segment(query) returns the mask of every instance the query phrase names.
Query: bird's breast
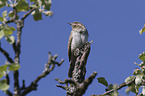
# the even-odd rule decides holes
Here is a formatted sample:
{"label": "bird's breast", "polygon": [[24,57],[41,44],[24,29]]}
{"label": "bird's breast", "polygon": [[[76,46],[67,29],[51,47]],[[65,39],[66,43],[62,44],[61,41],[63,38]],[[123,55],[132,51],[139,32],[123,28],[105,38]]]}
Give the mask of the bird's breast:
{"label": "bird's breast", "polygon": [[71,49],[74,50],[74,49],[83,47],[83,46],[88,40],[88,36],[86,34],[82,34],[77,32],[73,32],[72,35],[72,39],[73,37],[71,45]]}

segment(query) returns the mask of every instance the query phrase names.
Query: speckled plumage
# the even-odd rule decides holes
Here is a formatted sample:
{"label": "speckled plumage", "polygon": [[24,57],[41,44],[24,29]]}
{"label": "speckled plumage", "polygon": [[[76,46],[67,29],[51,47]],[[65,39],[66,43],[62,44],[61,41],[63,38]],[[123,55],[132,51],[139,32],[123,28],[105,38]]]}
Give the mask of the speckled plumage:
{"label": "speckled plumage", "polygon": [[76,59],[75,55],[74,57],[74,52],[76,48],[80,48],[79,49],[83,47],[83,46],[88,40],[88,35],[89,37],[87,30],[85,26],[79,22],[75,22],[71,23],[68,23],[72,26],[72,30],[71,33],[69,37],[68,48],[68,54],[70,65],[70,66],[68,74],[69,77],[72,77],[72,73],[73,71]]}

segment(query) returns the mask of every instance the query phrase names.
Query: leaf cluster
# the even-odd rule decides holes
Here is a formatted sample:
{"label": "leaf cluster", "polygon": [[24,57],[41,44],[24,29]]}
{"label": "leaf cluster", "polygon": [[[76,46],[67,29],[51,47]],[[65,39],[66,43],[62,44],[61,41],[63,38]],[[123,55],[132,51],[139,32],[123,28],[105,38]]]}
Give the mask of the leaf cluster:
{"label": "leaf cluster", "polygon": [[7,80],[5,79],[1,80],[4,75],[6,78],[6,74],[7,76],[10,71],[15,71],[19,69],[20,67],[20,65],[18,64],[12,63],[10,64],[6,62],[7,63],[1,66],[0,67],[0,90],[5,91],[9,88],[9,84],[7,84]]}
{"label": "leaf cluster", "polygon": [[126,90],[127,93],[131,91],[132,92],[136,93],[137,95],[139,92],[139,88],[142,88],[142,93],[140,94],[145,95],[144,91],[145,92],[144,84],[145,86],[145,52],[144,52],[139,55],[139,59],[143,60],[142,61],[140,64],[134,63],[140,68],[136,68],[133,73],[133,76],[130,76],[126,78],[125,83],[129,82],[133,80],[134,80],[134,84],[129,85],[127,89]]}
{"label": "leaf cluster", "polygon": [[[7,10],[3,11],[0,17],[0,41],[3,37],[4,38],[9,42],[10,45],[11,43],[15,52],[15,59],[10,61],[12,61],[12,62],[4,64],[5,65],[0,66],[0,90],[4,91],[7,93],[9,86],[9,76],[8,76],[10,71],[15,71],[18,73],[18,71],[17,71],[20,67],[19,62],[19,55],[21,50],[20,50],[21,32],[24,25],[24,21],[30,14],[32,15],[34,20],[37,21],[42,20],[42,14],[47,15],[45,16],[50,16],[52,15],[52,11],[50,10],[51,4],[52,3],[51,0],[30,0],[29,2],[26,0],[0,0],[0,8],[6,7],[13,10]],[[9,53],[8,53],[4,50],[3,50],[0,45],[1,52],[5,55],[9,62],[9,59],[12,59],[9,57]],[[14,79],[16,80],[15,84],[17,84],[13,87],[17,87],[19,91],[19,86],[17,81],[18,79],[18,75],[14,73]],[[12,33],[16,32],[17,31],[17,38],[16,40]],[[14,27],[8,23],[13,23],[13,25],[16,24],[16,27]],[[20,14],[24,14],[22,16],[18,15]],[[6,79],[3,79],[4,78]]]}

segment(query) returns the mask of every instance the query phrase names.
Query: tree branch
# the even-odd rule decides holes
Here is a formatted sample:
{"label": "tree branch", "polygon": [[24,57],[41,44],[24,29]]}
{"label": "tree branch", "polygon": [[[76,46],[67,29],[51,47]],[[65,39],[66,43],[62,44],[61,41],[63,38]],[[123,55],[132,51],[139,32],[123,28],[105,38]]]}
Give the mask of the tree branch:
{"label": "tree branch", "polygon": [[5,93],[9,96],[13,96],[13,94],[8,90],[7,89]]}
{"label": "tree branch", "polygon": [[[62,81],[58,79],[55,80],[57,81],[61,84],[65,84],[65,86],[60,85],[56,85],[56,86],[61,88],[65,90],[66,90],[67,94],[67,96],[82,96],[86,91],[88,87],[92,82],[95,77],[96,77],[97,73],[95,72],[91,75],[85,80],[86,67],[85,66],[87,62],[88,57],[90,52],[90,44],[93,42],[91,41],[92,42],[87,42],[82,49],[75,49],[77,50],[73,53],[76,55],[77,59],[75,63],[74,69],[72,74],[72,78],[68,79],[65,79],[65,81]],[[69,87],[68,85],[69,83]]]}
{"label": "tree branch", "polygon": [[50,52],[49,51],[49,56],[47,64],[45,64],[45,68],[42,74],[37,77],[32,83],[31,81],[31,84],[27,87],[25,89],[22,93],[21,96],[24,96],[34,90],[38,90],[37,89],[38,84],[37,83],[43,78],[47,76],[50,72],[54,70],[55,66],[56,65],[60,66],[64,61],[64,59],[61,60],[61,62],[56,62],[56,60],[58,56],[59,55],[52,56]]}
{"label": "tree branch", "polygon": [[9,57],[9,53],[4,50],[1,46],[0,44],[0,51],[7,59],[10,63],[14,63],[14,62],[10,56]]}
{"label": "tree branch", "polygon": [[[21,48],[20,50],[21,46],[21,39],[22,29],[24,25],[24,21],[23,20],[19,20],[16,22],[17,26],[17,41],[15,46],[13,46],[15,53],[15,58],[14,62],[18,64],[20,63],[20,57],[19,56],[21,52]],[[19,74],[18,70],[13,72],[14,74],[14,95],[18,96],[19,94],[20,96],[21,91],[20,93],[21,89],[20,91],[19,80]]]}
{"label": "tree branch", "polygon": [[93,96],[101,96],[108,95],[116,90],[119,90],[124,87],[128,86],[132,84],[134,84],[134,78],[133,80],[128,82],[129,83],[123,83],[120,85],[119,85],[117,89],[113,89],[106,92],[102,94],[98,95],[90,95]]}
{"label": "tree branch", "polygon": [[13,9],[14,17],[6,21],[5,23],[11,23],[16,21],[17,15],[17,10],[14,6]]}
{"label": "tree branch", "polygon": [[28,13],[24,14],[22,18],[20,19],[23,20],[29,16],[34,10],[37,10],[34,8],[32,8]]}

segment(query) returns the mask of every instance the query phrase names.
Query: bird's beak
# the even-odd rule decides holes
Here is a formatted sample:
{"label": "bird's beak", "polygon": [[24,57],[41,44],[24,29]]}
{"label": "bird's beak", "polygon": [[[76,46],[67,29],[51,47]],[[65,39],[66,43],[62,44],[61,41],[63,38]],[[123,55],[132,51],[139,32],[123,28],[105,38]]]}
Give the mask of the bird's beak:
{"label": "bird's beak", "polygon": [[72,23],[67,23],[70,25],[72,25]]}

